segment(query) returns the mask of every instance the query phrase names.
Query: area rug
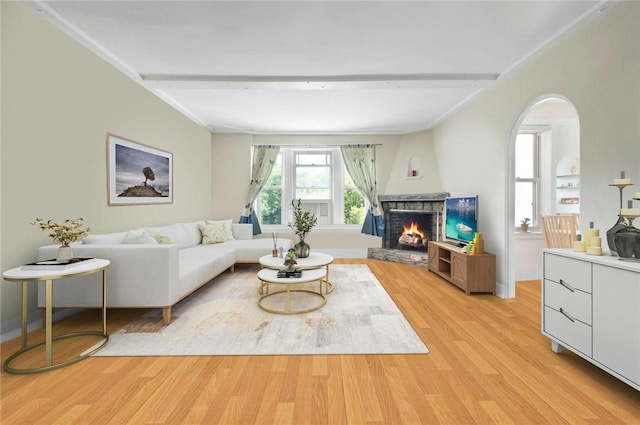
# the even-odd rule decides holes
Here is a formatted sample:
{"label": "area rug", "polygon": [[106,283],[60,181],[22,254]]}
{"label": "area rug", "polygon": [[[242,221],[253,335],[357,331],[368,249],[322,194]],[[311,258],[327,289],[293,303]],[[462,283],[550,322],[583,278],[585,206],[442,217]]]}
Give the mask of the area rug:
{"label": "area rug", "polygon": [[[318,354],[362,354],[429,353],[427,348],[371,271],[367,265],[330,265],[330,280],[334,283],[335,290],[326,296],[327,302],[321,309],[304,314],[282,315],[268,313],[258,308],[257,303],[260,296],[258,292],[257,266],[237,266],[235,273],[226,272],[173,307],[171,324],[163,327],[161,310],[153,310],[111,336],[108,344],[94,356],[269,355]],[[292,303],[318,302],[319,297],[303,293],[292,299]],[[284,296],[273,296],[273,302],[284,302]]]}

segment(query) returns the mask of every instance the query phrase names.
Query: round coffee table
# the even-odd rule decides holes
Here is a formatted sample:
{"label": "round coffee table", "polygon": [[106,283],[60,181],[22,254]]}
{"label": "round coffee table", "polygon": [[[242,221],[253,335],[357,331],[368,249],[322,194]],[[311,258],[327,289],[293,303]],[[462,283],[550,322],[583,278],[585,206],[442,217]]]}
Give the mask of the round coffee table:
{"label": "round coffee table", "polygon": [[[281,314],[298,314],[310,312],[318,309],[322,307],[326,304],[326,299],[322,292],[322,283],[326,276],[325,269],[321,268],[304,270],[301,277],[281,278],[277,277],[278,270],[263,268],[258,273],[258,277],[261,282],[261,286],[263,295],[258,301],[259,308],[270,313]],[[297,309],[291,309],[291,293],[306,293],[314,296],[320,298],[320,302],[310,307]],[[265,306],[263,301],[269,297],[278,296],[281,294],[285,295],[285,307],[282,309],[276,308],[272,308]],[[312,282],[317,281],[319,282],[318,292],[311,289],[291,289],[292,285],[299,285]],[[269,284],[285,285],[285,289],[272,292],[269,291]]]}
{"label": "round coffee table", "polygon": [[[328,254],[312,251],[308,257],[304,258],[297,258],[295,268],[302,270],[309,270],[324,267],[326,276],[321,283],[325,282],[325,294],[330,294],[334,289],[334,285],[329,280],[329,265],[334,261],[334,257]],[[271,255],[265,255],[259,259],[260,265],[264,268],[279,270],[285,268],[284,264],[284,258],[274,257]]]}

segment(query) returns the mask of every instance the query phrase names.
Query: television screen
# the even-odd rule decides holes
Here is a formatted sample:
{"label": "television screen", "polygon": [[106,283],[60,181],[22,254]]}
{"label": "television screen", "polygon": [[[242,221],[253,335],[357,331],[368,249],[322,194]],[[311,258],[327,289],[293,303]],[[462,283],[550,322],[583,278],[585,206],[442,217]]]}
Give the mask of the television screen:
{"label": "television screen", "polygon": [[464,197],[447,197],[445,200],[445,239],[457,241],[465,244],[473,240],[474,235],[477,230],[477,196],[468,196]]}

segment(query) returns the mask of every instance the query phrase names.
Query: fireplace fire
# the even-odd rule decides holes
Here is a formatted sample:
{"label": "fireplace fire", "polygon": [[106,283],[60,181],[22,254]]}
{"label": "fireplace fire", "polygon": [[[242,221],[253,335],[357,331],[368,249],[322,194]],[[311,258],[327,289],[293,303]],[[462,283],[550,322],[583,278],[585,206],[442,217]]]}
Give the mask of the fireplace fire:
{"label": "fireplace fire", "polygon": [[410,225],[403,225],[403,231],[398,240],[399,245],[405,245],[410,247],[419,249],[427,247],[428,240],[424,232],[419,227],[418,223],[412,221]]}

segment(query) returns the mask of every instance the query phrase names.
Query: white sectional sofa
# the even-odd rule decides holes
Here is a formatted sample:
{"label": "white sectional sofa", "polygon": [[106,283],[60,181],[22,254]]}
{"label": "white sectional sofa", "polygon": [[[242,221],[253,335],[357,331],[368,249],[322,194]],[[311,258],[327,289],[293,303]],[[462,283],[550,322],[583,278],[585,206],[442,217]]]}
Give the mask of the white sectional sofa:
{"label": "white sectional sofa", "polygon": [[[144,308],[162,308],[164,324],[169,323],[173,305],[227,269],[233,270],[236,263],[256,263],[261,256],[272,253],[273,245],[272,239],[253,239],[251,224],[232,224],[230,220],[224,221],[226,241],[203,244],[201,225],[214,222],[202,220],[197,222],[172,224],[167,226],[144,228],[114,233],[90,235],[71,245],[76,258],[103,258],[111,261],[107,274],[107,307]],[[53,293],[53,306],[59,308],[101,307],[101,274],[84,276],[57,281]],[[39,247],[38,261],[55,258],[58,245]],[[40,307],[45,306],[44,286],[41,282],[38,289],[38,302]],[[291,247],[291,239],[280,239],[277,244],[286,250]]]}

